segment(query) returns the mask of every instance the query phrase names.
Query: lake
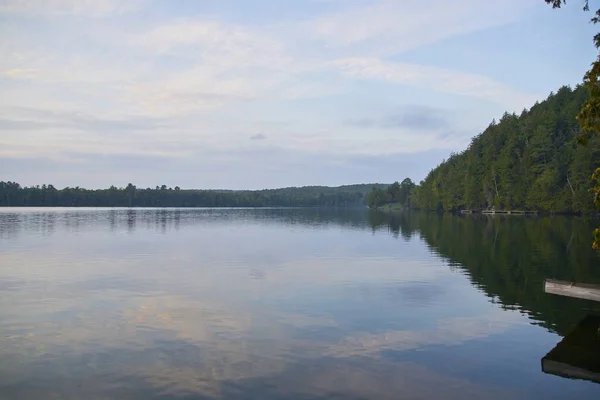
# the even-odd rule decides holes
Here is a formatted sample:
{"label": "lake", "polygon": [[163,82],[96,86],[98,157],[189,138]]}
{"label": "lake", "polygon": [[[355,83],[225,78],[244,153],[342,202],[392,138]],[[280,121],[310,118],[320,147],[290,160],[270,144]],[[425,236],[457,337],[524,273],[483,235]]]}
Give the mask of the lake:
{"label": "lake", "polygon": [[576,218],[483,217],[409,213],[391,215],[358,210],[271,209],[0,209],[0,398],[5,399],[413,399],[600,398],[600,384],[542,373],[541,359],[588,314],[600,313],[600,304],[543,293],[545,277],[600,284],[600,258],[590,247],[595,221]]}

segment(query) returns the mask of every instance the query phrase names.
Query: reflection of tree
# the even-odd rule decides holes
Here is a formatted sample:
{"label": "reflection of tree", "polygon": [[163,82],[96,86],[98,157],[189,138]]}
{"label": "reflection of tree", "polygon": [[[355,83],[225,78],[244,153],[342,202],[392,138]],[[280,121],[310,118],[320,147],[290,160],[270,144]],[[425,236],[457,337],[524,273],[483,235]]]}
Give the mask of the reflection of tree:
{"label": "reflection of tree", "polygon": [[136,219],[136,215],[135,210],[128,209],[126,213],[127,217],[127,220],[128,232],[132,233],[135,229]]}
{"label": "reflection of tree", "polygon": [[45,211],[5,212],[0,214],[0,237],[11,235],[15,236],[24,231],[50,235],[57,229],[89,230],[100,225],[108,226],[110,231],[125,230],[131,233],[140,227],[147,230],[154,230],[163,233],[186,226],[201,224],[219,224],[249,221],[256,224],[298,225],[311,228],[324,228],[330,226],[341,226],[348,229],[366,229],[369,225],[366,213],[355,209],[315,208],[299,208],[227,209],[182,209],[168,208],[149,209],[139,208],[137,209],[121,209],[71,210],[65,211],[53,210]]}
{"label": "reflection of tree", "polygon": [[373,231],[384,228],[387,229],[397,238],[400,234],[405,241],[409,241],[414,233],[414,228],[412,228],[412,220],[417,214],[406,212],[396,212],[390,213],[372,210],[368,213],[368,221]]}
{"label": "reflection of tree", "polygon": [[545,277],[590,283],[600,283],[600,271],[597,267],[600,257],[589,247],[589,234],[594,221],[578,218],[557,217],[547,218],[470,216],[462,217],[447,214],[419,213],[405,213],[394,215],[379,214],[369,219],[373,229],[387,225],[393,232],[399,224],[404,238],[411,235],[403,232],[418,232],[432,250],[458,269],[466,272],[475,286],[481,289],[491,298],[506,308],[522,310],[551,331],[566,334],[575,323],[592,309],[599,307],[596,303],[544,294],[543,283]]}

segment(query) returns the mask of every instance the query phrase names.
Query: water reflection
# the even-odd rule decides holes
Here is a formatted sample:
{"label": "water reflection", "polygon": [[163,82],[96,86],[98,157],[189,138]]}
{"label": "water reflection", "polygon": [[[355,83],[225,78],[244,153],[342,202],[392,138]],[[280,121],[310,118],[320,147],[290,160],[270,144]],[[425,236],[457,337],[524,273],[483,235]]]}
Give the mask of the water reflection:
{"label": "water reflection", "polygon": [[283,224],[289,227],[300,226],[304,228],[310,227],[323,228],[334,225],[350,228],[364,229],[368,224],[368,214],[354,209],[319,209],[313,208],[295,209],[269,208],[255,209],[188,209],[155,209],[147,208],[143,209],[115,208],[110,209],[74,208],[6,208],[0,210],[0,235],[8,235],[9,230],[14,234],[22,230],[30,232],[51,234],[55,224],[75,230],[101,227],[107,220],[110,231],[119,231],[126,229],[130,232],[134,232],[138,223],[146,230],[154,229],[165,234],[168,230],[179,230],[182,224],[193,225],[200,223],[215,223],[219,224],[232,221],[257,224]]}
{"label": "water reflection", "polygon": [[547,278],[589,283],[600,283],[600,256],[590,248],[590,235],[597,221],[583,218],[556,217],[548,218],[468,216],[464,217],[420,213],[393,215],[378,215],[371,219],[374,229],[387,227],[392,231],[400,231],[418,233],[434,253],[444,258],[457,270],[468,276],[474,286],[482,290],[496,303],[507,309],[521,310],[529,314],[535,322],[564,336],[587,314],[599,308],[598,303],[547,295],[543,291],[543,282]]}
{"label": "water reflection", "polygon": [[556,336],[575,322],[582,303],[574,299],[546,298],[536,284],[547,277],[593,280],[597,275],[593,268],[574,264],[597,260],[584,246],[587,224],[581,220],[480,220],[432,215],[402,214],[396,216],[347,210],[38,210],[0,211],[0,392],[8,398],[216,398],[309,399],[484,398],[537,398],[543,395],[569,397],[599,395],[597,386],[554,379],[539,372],[539,360],[560,339]]}

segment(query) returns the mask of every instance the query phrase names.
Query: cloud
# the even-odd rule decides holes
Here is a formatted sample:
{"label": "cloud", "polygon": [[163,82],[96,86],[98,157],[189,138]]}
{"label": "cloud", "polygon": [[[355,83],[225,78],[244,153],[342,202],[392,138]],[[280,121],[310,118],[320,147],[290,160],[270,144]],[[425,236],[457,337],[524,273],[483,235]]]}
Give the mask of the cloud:
{"label": "cloud", "polygon": [[416,0],[406,1],[376,1],[336,11],[316,18],[306,23],[305,28],[314,38],[320,39],[333,48],[342,48],[362,51],[367,54],[380,56],[400,53],[451,37],[512,22],[519,18],[519,11],[529,6],[522,1],[510,0],[502,3],[490,4],[475,0],[464,0],[453,2],[442,0],[434,0],[425,2]]}
{"label": "cloud", "polygon": [[24,69],[16,68],[14,69],[8,70],[3,72],[2,74],[10,78],[19,79],[32,79],[36,77],[37,70],[33,69]]}
{"label": "cloud", "polygon": [[0,109],[0,131],[31,130],[64,128],[87,131],[98,131],[104,133],[109,133],[117,131],[140,131],[155,130],[171,126],[173,121],[162,118],[128,116],[118,119],[89,115],[73,111],[62,111],[21,107],[9,107],[4,109]]}
{"label": "cloud", "polygon": [[332,61],[330,65],[340,70],[347,77],[355,79],[381,81],[404,85],[420,87],[440,92],[477,98],[519,108],[532,104],[535,100],[534,96],[519,91],[485,76],[429,66],[407,63],[386,61],[374,58],[349,58]]}
{"label": "cloud", "polygon": [[[12,160],[41,158],[48,163],[72,160],[75,154],[87,155],[87,168],[94,162],[105,164],[104,156],[180,156],[179,166],[206,168],[205,163],[187,158],[202,157],[226,166],[230,174],[244,174],[248,165],[257,165],[265,182],[222,175],[207,179],[203,185],[220,186],[234,182],[261,187],[297,178],[298,183],[327,176],[339,182],[343,165],[350,168],[360,165],[372,175],[355,171],[353,176],[373,177],[383,165],[398,165],[391,157],[455,148],[454,135],[439,140],[440,131],[477,133],[456,124],[441,109],[448,108],[437,103],[430,109],[414,106],[394,110],[395,101],[428,104],[422,99],[412,99],[413,91],[434,100],[463,102],[487,100],[467,121],[488,121],[497,113],[530,105],[533,96],[480,74],[399,61],[397,55],[433,42],[514,20],[522,8],[516,5],[511,16],[502,11],[513,6],[513,0],[501,5],[479,5],[473,0],[464,0],[452,6],[452,13],[444,14],[450,6],[439,0],[433,2],[441,8],[428,9],[419,2],[365,1],[338,1],[312,6],[294,16],[295,9],[287,10],[285,18],[269,17],[259,23],[252,16],[237,17],[222,7],[209,14],[197,1],[185,12],[165,4],[164,14],[153,14],[154,3],[139,1],[22,0],[0,2],[6,24],[0,24],[0,132],[0,154]],[[271,139],[253,147],[247,142],[254,131]],[[93,177],[96,183],[120,176],[110,169]],[[306,164],[315,162],[331,171],[321,176]],[[36,171],[17,172],[18,176],[35,176]],[[173,166],[169,181],[180,175]],[[83,175],[74,170],[66,180]],[[141,159],[149,171],[153,161]],[[262,165],[265,158],[279,165]],[[424,26],[412,21],[428,21]]]}
{"label": "cloud", "polygon": [[233,56],[240,63],[246,63],[273,67],[272,62],[277,59],[284,64],[292,61],[281,56],[286,46],[279,39],[258,29],[239,24],[230,24],[213,20],[189,19],[160,25],[146,32],[140,33],[130,37],[128,42],[133,46],[140,46],[157,54],[170,53],[190,57],[198,55],[205,59],[230,63]]}
{"label": "cloud", "polygon": [[53,15],[73,15],[93,17],[102,17],[114,14],[119,14],[138,10],[144,0],[3,0],[0,4],[0,13],[44,16]]}
{"label": "cloud", "polygon": [[350,125],[365,128],[401,129],[403,128],[411,130],[422,130],[427,131],[448,128],[450,124],[448,118],[443,110],[433,108],[424,106],[408,106],[396,112],[383,117],[373,118],[366,118],[352,119],[346,122]]}
{"label": "cloud", "polygon": [[438,110],[427,107],[411,107],[397,114],[386,117],[383,123],[383,127],[398,128],[404,128],[420,130],[436,130],[448,127],[449,123],[445,116]]}
{"label": "cloud", "polygon": [[253,135],[250,138],[250,140],[266,140],[267,138],[268,137],[261,133]]}
{"label": "cloud", "polygon": [[323,60],[304,58],[289,53],[284,32],[262,29],[242,24],[233,24],[214,20],[188,19],[160,25],[148,31],[132,35],[126,41],[132,50],[141,52],[147,57],[158,59],[175,57],[188,66],[182,69],[161,74],[159,81],[154,80],[147,83],[135,83],[128,88],[132,101],[141,100],[145,108],[163,113],[180,114],[192,113],[196,109],[215,108],[242,101],[285,100],[316,97],[339,92],[339,88],[323,78],[321,74],[329,70]]}
{"label": "cloud", "polygon": [[[138,186],[151,187],[164,184],[192,188],[258,189],[291,186],[318,185],[337,185],[361,182],[392,182],[399,179],[398,175],[409,176],[416,181],[423,179],[430,169],[450,152],[448,148],[414,153],[397,153],[371,155],[349,154],[330,155],[327,150],[315,153],[269,146],[267,141],[259,146],[250,146],[246,149],[227,150],[184,145],[178,146],[135,147],[118,141],[114,144],[101,145],[67,151],[60,147],[48,145],[42,150],[32,145],[5,145],[0,147],[0,180],[17,181],[24,185],[53,184],[58,187],[75,186],[94,188],[103,188],[111,185],[132,182]],[[248,165],[252,165],[252,175],[245,174]]]}

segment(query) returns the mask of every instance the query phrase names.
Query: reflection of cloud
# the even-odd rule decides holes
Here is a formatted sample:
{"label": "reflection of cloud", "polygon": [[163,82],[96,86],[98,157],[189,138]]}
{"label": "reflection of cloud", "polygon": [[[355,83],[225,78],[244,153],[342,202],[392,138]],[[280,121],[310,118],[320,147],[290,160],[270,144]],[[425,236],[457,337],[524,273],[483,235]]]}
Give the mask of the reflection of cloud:
{"label": "reflection of cloud", "polygon": [[364,356],[379,357],[380,352],[387,350],[402,351],[414,349],[432,345],[456,345],[472,340],[482,338],[505,331],[512,326],[524,323],[521,316],[517,313],[510,313],[498,310],[496,314],[479,317],[467,317],[442,319],[438,321],[434,330],[422,331],[407,330],[403,331],[389,331],[375,334],[363,333],[345,338],[338,343],[327,346],[326,354],[336,357],[347,357]]}
{"label": "reflection of cloud", "polygon": [[[514,398],[519,393],[504,388],[484,386],[463,379],[446,376],[433,372],[422,366],[410,363],[391,363],[381,360],[360,359],[350,363],[342,363],[336,360],[328,360],[318,364],[291,366],[281,375],[269,377],[264,381],[254,383],[258,388],[273,387],[273,398],[332,398],[355,399],[397,399],[401,398],[420,399],[498,399]],[[251,391],[253,382],[249,382],[246,387]],[[270,398],[268,395],[260,398]]]}
{"label": "reflection of cloud", "polygon": [[215,304],[192,300],[177,296],[157,296],[148,299],[134,309],[123,310],[123,314],[128,323],[134,326],[155,330],[172,331],[178,338],[199,344],[216,340],[218,335],[223,334],[238,336],[242,332],[249,331],[252,321],[251,315]]}
{"label": "reflection of cloud", "polygon": [[[260,315],[247,310],[221,306],[177,296],[156,296],[146,299],[141,299],[118,310],[112,310],[108,319],[104,313],[78,312],[69,320],[35,325],[7,326],[5,339],[32,341],[45,347],[69,344],[80,351],[92,351],[96,346],[118,348],[130,348],[133,342],[138,349],[151,345],[151,339],[144,334],[157,333],[204,348],[207,354],[217,353],[238,356],[252,348],[252,354],[270,358],[280,358],[292,348],[302,349],[302,354],[314,356],[323,355],[334,357],[372,356],[377,357],[380,352],[387,350],[403,351],[430,345],[454,345],[505,331],[516,324],[524,323],[517,312],[498,311],[483,317],[464,317],[441,319],[432,330],[418,331],[410,330],[375,333],[364,332],[343,338],[340,342],[316,341],[301,341],[293,339],[294,329],[309,327],[338,327],[334,317],[314,316],[263,309]],[[65,308],[58,308],[55,313],[64,312]]]}
{"label": "reflection of cloud", "polygon": [[[138,389],[152,395],[225,397],[233,391],[256,394],[255,398],[284,397],[333,397],[392,398],[399,393],[430,398],[443,388],[447,397],[469,396],[487,398],[495,393],[464,380],[448,378],[418,366],[383,360],[382,352],[423,348],[433,345],[455,345],[501,332],[522,321],[518,313],[495,311],[488,315],[443,319],[423,330],[391,330],[375,333],[381,326],[350,328],[344,302],[364,289],[384,294],[382,306],[396,309],[383,317],[403,317],[405,304],[388,299],[391,288],[432,290],[446,269],[430,261],[418,262],[364,242],[368,232],[345,236],[345,242],[323,242],[324,235],[336,234],[337,229],[323,229],[317,224],[284,237],[280,232],[298,224],[276,222],[276,229],[257,221],[269,220],[269,214],[257,214],[236,219],[239,214],[221,210],[193,214],[180,230],[158,237],[162,220],[175,221],[175,211],[145,210],[136,218],[137,235],[127,234],[128,211],[94,212],[79,210],[49,218],[47,213],[18,214],[22,220],[23,235],[4,241],[0,256],[0,294],[0,359],[0,388],[7,382],[49,382],[53,388],[66,388],[55,396],[89,398],[86,391],[94,389],[94,397],[112,390]],[[335,298],[311,298],[311,307],[295,302],[308,289],[334,294]],[[248,278],[253,269],[267,272],[259,281]],[[242,240],[261,231],[261,243]],[[51,224],[59,234],[43,235]],[[231,243],[236,243],[235,255],[229,255]],[[372,311],[363,309],[356,321]],[[31,398],[43,397],[38,391]],[[408,289],[409,299],[416,295]]]}
{"label": "reflection of cloud", "polygon": [[293,282],[297,284],[310,283],[320,285],[328,285],[347,282],[361,282],[361,284],[375,284],[379,282],[384,282],[388,284],[414,282],[428,282],[435,281],[442,272],[433,268],[425,262],[421,262],[414,260],[406,260],[383,257],[363,257],[356,259],[348,259],[343,256],[339,256],[345,258],[334,262],[335,258],[309,259],[301,259],[282,263],[281,267],[270,272],[265,281],[272,283]]}
{"label": "reflection of cloud", "polygon": [[[166,395],[221,396],[232,387],[241,388],[245,391],[268,386],[278,395],[292,396],[297,395],[317,396],[326,393],[338,393],[344,397],[387,398],[398,393],[407,393],[429,397],[442,387],[454,390],[444,394],[452,398],[470,392],[487,398],[495,393],[463,380],[445,377],[411,364],[389,363],[381,359],[380,353],[387,350],[402,351],[432,345],[454,345],[500,332],[521,321],[519,314],[497,310],[486,316],[442,319],[429,331],[389,331],[381,333],[359,332],[337,341],[336,337],[304,339],[296,338],[298,328],[334,328],[334,332],[343,332],[333,316],[312,316],[262,307],[258,310],[247,305],[214,299],[209,301],[159,293],[138,297],[112,290],[87,298],[86,307],[81,309],[79,296],[72,297],[70,293],[49,292],[62,306],[53,311],[37,315],[56,322],[7,327],[3,340],[2,357],[13,360],[15,366],[8,376],[18,380],[35,373],[36,369],[26,369],[36,358],[59,355],[66,365],[77,364],[82,357],[92,360],[93,369],[87,366],[77,373],[101,376],[118,376],[151,387],[153,391]],[[104,298],[104,308],[89,307]],[[110,359],[99,357],[95,354],[111,354]],[[19,306],[14,312],[23,312],[26,308]]]}
{"label": "reflection of cloud", "polygon": [[[307,342],[295,341],[277,327],[281,319],[273,325],[263,327],[280,333],[280,337],[261,340],[248,325],[236,334],[240,326],[225,322],[230,329],[221,331],[222,326],[214,329],[210,316],[205,320],[199,317],[203,310],[193,311],[197,303],[191,302],[185,305],[174,297],[158,298],[143,305],[125,319],[139,326],[136,330],[123,330],[119,324],[99,323],[99,318],[78,321],[74,326],[65,326],[59,331],[56,326],[45,327],[58,334],[36,337],[28,334],[21,337],[19,342],[9,341],[15,348],[31,342],[38,349],[37,356],[60,354],[63,365],[78,365],[82,358],[88,361],[69,377],[69,381],[84,379],[117,376],[129,386],[148,393],[176,396],[186,395],[220,397],[234,389],[256,394],[265,399],[285,397],[290,398],[306,396],[313,397],[335,394],[344,398],[364,398],[393,399],[400,394],[420,398],[504,398],[511,394],[500,389],[481,386],[463,379],[441,375],[416,364],[384,361],[376,353],[383,350],[405,350],[421,342],[442,337],[447,331],[428,336],[415,332],[391,332],[381,335],[362,335],[347,340],[338,346],[317,341]],[[31,352],[17,358],[14,353],[5,358],[16,361],[8,375],[17,381],[35,372],[46,378],[56,372],[22,367],[32,358]],[[117,391],[123,387],[112,381],[105,381],[106,385],[96,384],[96,395],[109,388]],[[72,395],[89,388],[64,385],[66,393],[57,389],[61,396]],[[114,339],[113,332],[120,332],[120,351],[112,351],[108,348]],[[469,339],[456,333],[441,341],[446,344]],[[450,322],[451,331],[464,322],[458,319]],[[485,332],[479,331],[469,338],[481,337]],[[81,346],[80,340],[88,341],[88,346]],[[176,333],[177,339],[169,337],[169,332]],[[90,324],[83,329],[78,328],[81,323]],[[66,377],[57,374],[58,381]],[[14,327],[25,330],[32,327]],[[53,390],[63,385],[53,385]]]}

